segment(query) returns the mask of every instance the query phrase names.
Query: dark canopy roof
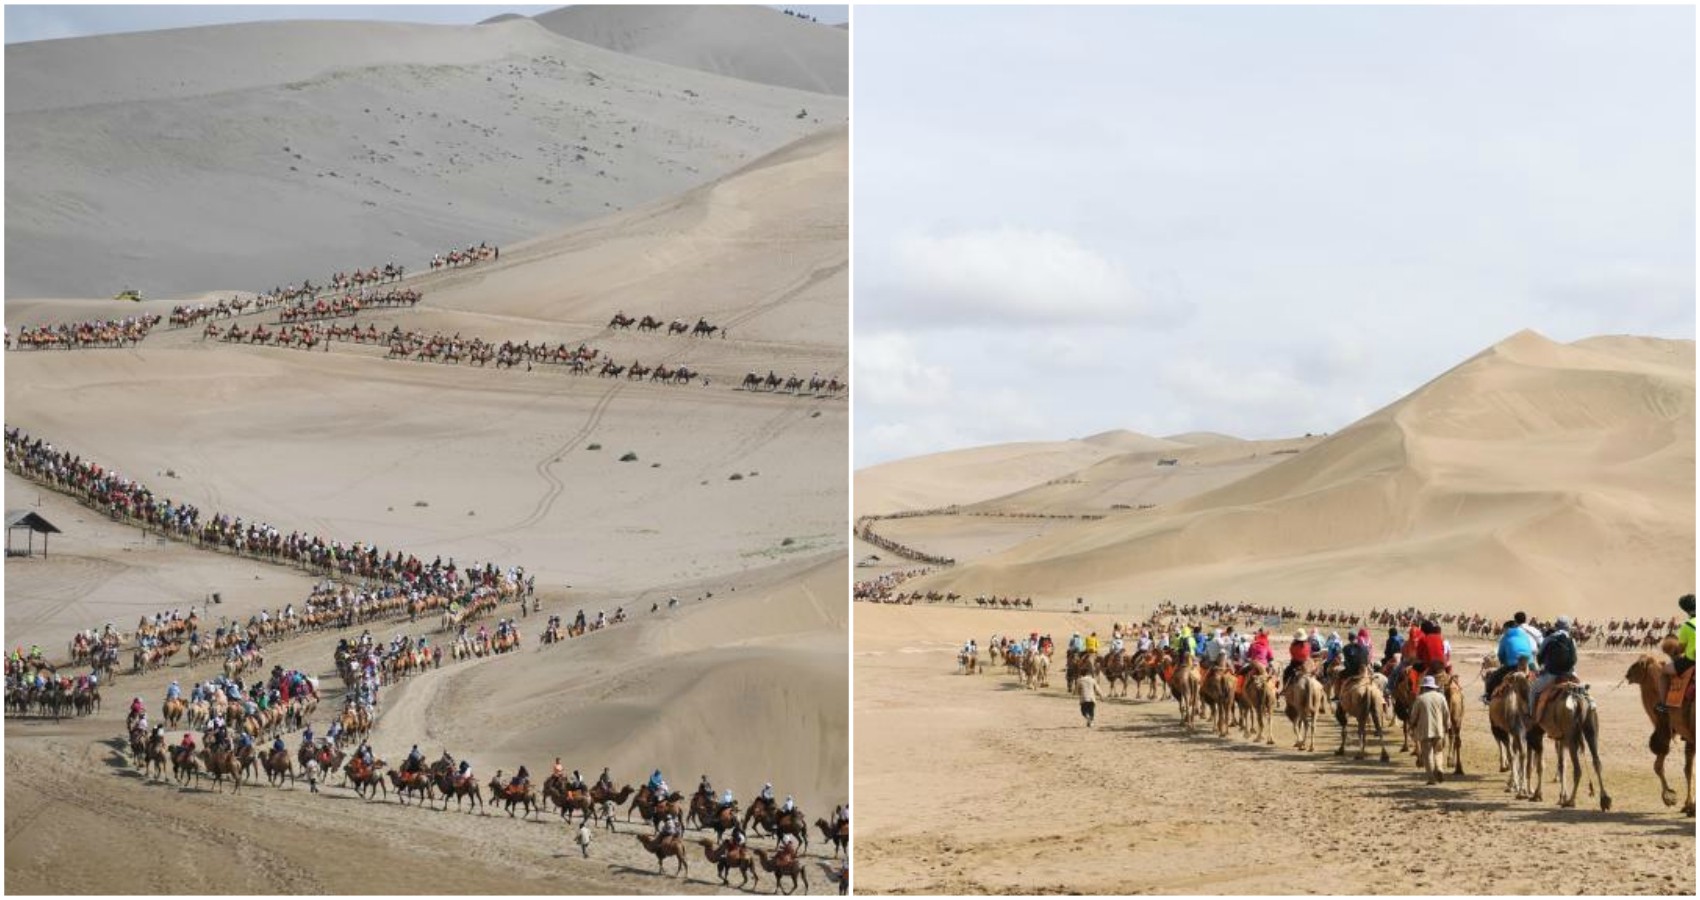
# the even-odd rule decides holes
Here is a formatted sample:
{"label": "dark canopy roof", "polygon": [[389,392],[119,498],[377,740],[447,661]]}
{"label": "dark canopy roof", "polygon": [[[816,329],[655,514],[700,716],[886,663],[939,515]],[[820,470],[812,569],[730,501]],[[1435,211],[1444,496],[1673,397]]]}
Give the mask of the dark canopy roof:
{"label": "dark canopy roof", "polygon": [[33,532],[44,533],[62,533],[61,530],[33,511],[25,510],[11,510],[6,513],[6,526],[7,530],[24,527],[30,528]]}

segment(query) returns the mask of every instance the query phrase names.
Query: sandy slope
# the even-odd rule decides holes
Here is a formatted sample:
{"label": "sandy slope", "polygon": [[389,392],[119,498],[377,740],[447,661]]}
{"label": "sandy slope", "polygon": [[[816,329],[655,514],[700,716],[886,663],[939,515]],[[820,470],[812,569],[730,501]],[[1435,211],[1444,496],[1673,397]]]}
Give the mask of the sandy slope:
{"label": "sandy slope", "polygon": [[822,24],[804,22],[767,6],[610,6],[576,5],[555,10],[533,18],[544,27],[574,39],[647,59],[776,86],[843,96],[848,94],[848,35],[842,31]]}
{"label": "sandy slope", "polygon": [[[155,333],[138,350],[7,354],[7,420],[205,508],[466,562],[494,559],[536,572],[545,613],[628,609],[635,621],[557,648],[539,649],[533,617],[521,653],[430,672],[388,695],[374,745],[395,760],[414,742],[473,758],[485,777],[522,763],[543,772],[556,754],[593,776],[604,765],[629,782],[659,765],[678,786],[705,772],[747,801],[766,779],[817,816],[848,797],[844,537],[847,404],[840,400],[744,393],[733,386],[750,369],[843,374],[846,368],[847,135],[839,128],[799,141],[700,188],[506,249],[499,262],[415,279],[427,299],[416,309],[362,315],[362,321],[514,339],[588,341],[621,359],[688,364],[711,375],[711,384],[677,387],[564,375],[384,361],[380,350],[338,344],[328,353],[203,343],[198,329]],[[629,834],[601,837],[588,863],[564,856],[564,827],[358,803],[339,789],[324,797],[265,788],[230,798],[139,783],[112,763],[104,742],[121,732],[122,703],[134,691],[156,705],[167,680],[206,674],[178,670],[122,681],[92,722],[7,722],[7,886],[21,891],[696,892],[719,887],[697,850],[690,883],[656,875]],[[66,529],[50,556],[6,565],[6,635],[60,647],[73,629],[194,602],[217,589],[234,617],[305,596],[306,580],[288,570],[145,541],[60,499],[43,497],[43,513]],[[709,340],[607,332],[613,309],[730,324],[730,337]],[[328,674],[335,633],[276,644],[267,661]],[[8,323],[81,317],[100,303],[7,302]],[[239,874],[216,882],[182,874],[183,846],[241,861]],[[126,852],[68,868],[66,858],[93,843]],[[36,492],[8,478],[8,503]],[[833,889],[815,870],[814,893]]]}
{"label": "sandy slope", "polygon": [[[1473,701],[1466,713],[1466,777],[1426,788],[1407,756],[1387,765],[1334,757],[1339,733],[1331,721],[1320,726],[1316,754],[1295,753],[1284,717],[1279,717],[1273,748],[1183,732],[1172,701],[1102,700],[1097,727],[1086,729],[1058,674],[1049,690],[1025,692],[1000,672],[972,678],[954,674],[954,652],[970,635],[984,643],[993,632],[1107,630],[1111,616],[859,605],[856,611],[857,888],[871,893],[1460,894],[1538,893],[1691,894],[1696,889],[1693,821],[1661,806],[1645,743],[1650,728],[1632,686],[1614,690],[1633,657],[1625,654],[1587,654],[1581,669],[1600,697],[1605,777],[1615,811],[1601,814],[1584,793],[1579,810],[1558,810],[1549,784],[1544,804],[1514,803],[1503,793],[1483,708]],[[1458,648],[1472,660],[1486,648]]]}
{"label": "sandy slope", "polygon": [[[1694,569],[1694,352],[1692,342],[1615,338],[1561,345],[1526,331],[1490,348],[1399,401],[1280,463],[1155,509],[1113,512],[1108,518],[1058,530],[994,556],[932,576],[919,587],[1068,597],[1136,605],[1165,597],[1197,599],[1232,597],[1301,604],[1450,606],[1491,611],[1518,607],[1549,615],[1567,612],[1602,619],[1618,613],[1668,613],[1672,597],[1691,589]],[[1235,454],[1246,445],[1225,443],[1199,452]],[[995,468],[988,489],[1004,487]]]}
{"label": "sandy slope", "polygon": [[1116,453],[1116,447],[1079,441],[1021,442],[948,451],[866,467],[856,472],[855,509],[857,516],[972,504],[1060,478]]}
{"label": "sandy slope", "polygon": [[530,20],[462,27],[336,22],[281,22],[207,27],[12,45],[7,52],[7,296],[109,296],[126,285],[160,297],[217,289],[258,289],[390,260],[418,269],[436,252],[478,241],[511,242],[681,192],[847,116],[844,98],[780,88],[657,63],[565,38]]}

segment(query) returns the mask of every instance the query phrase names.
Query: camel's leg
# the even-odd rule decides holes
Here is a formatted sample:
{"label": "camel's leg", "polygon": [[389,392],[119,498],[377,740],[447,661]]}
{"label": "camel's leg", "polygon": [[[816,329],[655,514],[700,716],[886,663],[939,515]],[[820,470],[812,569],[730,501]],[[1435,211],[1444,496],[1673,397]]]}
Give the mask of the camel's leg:
{"label": "camel's leg", "polygon": [[1683,810],[1686,816],[1694,817],[1696,813],[1696,800],[1694,778],[1695,747],[1692,741],[1685,741],[1685,764],[1686,800]]}
{"label": "camel's leg", "polygon": [[1604,786],[1602,767],[1598,751],[1597,714],[1591,706],[1587,711],[1582,730],[1582,737],[1586,741],[1594,773],[1595,782],[1598,784],[1600,796],[1600,809],[1608,812],[1611,808],[1611,799]]}
{"label": "camel's leg", "polygon": [[1661,799],[1665,806],[1674,807],[1677,801],[1677,795],[1675,791],[1669,784],[1666,777],[1665,764],[1668,753],[1668,746],[1666,753],[1656,753],[1653,765],[1654,772],[1659,779],[1661,787]]}

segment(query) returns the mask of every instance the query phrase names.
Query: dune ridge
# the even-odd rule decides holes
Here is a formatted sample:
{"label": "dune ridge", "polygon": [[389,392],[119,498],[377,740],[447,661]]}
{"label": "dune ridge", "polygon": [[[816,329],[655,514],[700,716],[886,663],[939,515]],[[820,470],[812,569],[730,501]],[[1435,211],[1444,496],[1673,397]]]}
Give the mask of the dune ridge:
{"label": "dune ridge", "polygon": [[1229,594],[1273,602],[1437,606],[1492,610],[1513,606],[1605,618],[1621,610],[1662,610],[1690,585],[1694,568],[1694,343],[1640,338],[1601,338],[1564,345],[1524,331],[1486,349],[1399,400],[1273,466],[1154,510],[1119,512],[1101,521],[1075,524],[916,583],[923,589],[1067,596],[1086,594],[1137,604],[1176,594],[1199,600]]}

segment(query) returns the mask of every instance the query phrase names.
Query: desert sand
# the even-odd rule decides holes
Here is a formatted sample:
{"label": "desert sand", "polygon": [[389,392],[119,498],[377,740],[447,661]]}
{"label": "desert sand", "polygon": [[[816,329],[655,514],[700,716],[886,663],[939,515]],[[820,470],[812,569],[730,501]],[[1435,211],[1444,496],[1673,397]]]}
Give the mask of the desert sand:
{"label": "desert sand", "polygon": [[625,9],[582,5],[563,8],[534,17],[545,27],[579,41],[644,58],[761,83],[828,94],[848,95],[849,81],[847,30],[805,21],[766,6],[703,7],[662,5]]}
{"label": "desert sand", "polygon": [[[1085,459],[1075,470],[1033,464],[1033,445],[980,448],[905,460],[857,473],[857,510],[865,514],[864,477],[879,511],[959,503],[950,513],[878,520],[879,535],[958,562],[902,584],[901,591],[961,592],[958,604],[857,605],[854,629],[859,888],[882,893],[1693,893],[1693,821],[1662,805],[1646,742],[1651,730],[1635,687],[1621,683],[1634,653],[1587,650],[1580,669],[1600,703],[1604,776],[1615,807],[1603,813],[1585,793],[1577,810],[1510,800],[1497,767],[1475,671],[1488,643],[1458,640],[1454,659],[1466,660],[1465,777],[1427,788],[1407,756],[1387,765],[1295,751],[1284,717],[1277,715],[1275,747],[1184,732],[1173,701],[1100,700],[1098,727],[1087,730],[1057,671],[1048,690],[1026,691],[1003,672],[959,676],[955,656],[965,641],[1001,634],[1110,632],[1111,623],[1145,619],[1160,601],[1276,604],[1355,611],[1404,606],[1508,616],[1513,609],[1599,621],[1628,616],[1670,617],[1694,578],[1694,342],[1611,336],[1563,345],[1526,331],[1495,345],[1335,435],[1258,443],[1201,433],[1161,439],[1182,446]],[[1033,611],[975,609],[978,594],[1034,598]],[[917,566],[888,554],[856,578]],[[1316,742],[1331,751],[1341,733],[1327,721]],[[1671,768],[1680,791],[1680,745]]]}
{"label": "desert sand", "polygon": [[[848,405],[842,396],[753,393],[736,389],[748,370],[843,375],[847,368],[848,139],[846,129],[776,116],[766,130],[725,122],[736,105],[684,117],[680,89],[744,92],[790,107],[785,92],[592,49],[523,21],[459,30],[397,27],[398,38],[451,47],[440,76],[485,84],[482,66],[546,64],[549,55],[573,73],[559,76],[617,118],[632,158],[679,163],[585,223],[503,241],[556,211],[525,217],[544,192],[419,176],[466,210],[464,220],[385,201],[383,236],[405,227],[410,238],[331,253],[335,203],[290,190],[310,220],[282,208],[266,228],[238,227],[239,215],[216,190],[194,199],[236,217],[204,222],[181,206],[152,210],[184,227],[150,229],[155,252],[130,255],[75,222],[61,223],[99,265],[76,265],[57,254],[28,266],[13,255],[6,324],[169,311],[165,299],[123,305],[76,294],[76,278],[51,293],[68,299],[21,299],[16,285],[61,285],[62,275],[109,265],[114,273],[150,270],[194,296],[384,262],[391,249],[408,268],[417,308],[372,310],[356,318],[390,326],[518,341],[584,342],[626,363],[688,365],[709,377],[688,385],[387,360],[382,348],[335,342],[327,353],[204,341],[199,327],[157,330],[134,350],[11,351],[6,356],[6,422],[141,480],[160,494],[222,512],[430,557],[524,566],[536,579],[542,610],[521,620],[519,653],[454,663],[402,683],[385,695],[372,744],[397,763],[416,741],[431,758],[448,749],[486,779],[525,763],[541,779],[555,755],[591,779],[606,765],[620,783],[640,783],[657,766],[679,790],[693,789],[699,773],[748,802],[766,780],[795,798],[812,819],[849,798],[843,461]],[[723,890],[693,845],[688,877],[661,876],[619,815],[583,860],[554,812],[522,821],[361,801],[342,788],[245,786],[239,795],[146,782],[121,758],[124,707],[133,695],[155,710],[173,678],[186,686],[215,672],[181,665],[141,676],[120,675],[97,716],[51,721],[7,718],[7,887],[16,892],[693,893]],[[300,571],[205,551],[105,519],[8,473],[7,508],[31,508],[61,527],[49,557],[8,560],[6,646],[38,642],[62,658],[72,630],[188,607],[242,621],[261,610],[301,604],[313,581]],[[351,99],[377,83],[435,75],[377,57],[364,69],[314,68],[340,64],[334,45],[297,59],[284,54],[207,98],[148,99],[152,75],[137,75],[138,95],[80,114],[72,87],[44,115],[90,126],[88,117],[247,104],[249,91],[348,91]],[[266,648],[268,667],[302,668],[338,693],[332,630]],[[545,648],[536,639],[546,615],[625,608],[631,622]],[[615,311],[726,326],[726,338],[668,337],[607,327]],[[200,29],[103,41],[147,56],[157,50],[125,42],[266,43],[265,29]],[[500,260],[432,274],[420,253],[501,242]],[[224,231],[254,252],[210,264],[190,225]],[[75,167],[50,151],[58,125],[35,122],[54,137],[15,154],[66,178]],[[203,165],[234,192],[256,182],[215,159],[158,161],[160,167]],[[810,845],[811,893],[830,892],[830,844]],[[443,94],[472,119],[479,89],[458,97],[446,81]],[[498,229],[476,211],[499,207],[522,215]],[[436,632],[402,620],[373,628],[375,634]],[[348,112],[320,96],[327,135]],[[236,862],[217,870],[187,865],[189,857]],[[111,183],[113,203],[147,203]]]}
{"label": "desert sand", "polygon": [[[800,137],[848,121],[846,97],[768,85],[623,54],[565,37],[528,18],[487,25],[441,26],[347,22],[269,22],[25,43],[8,46],[6,100],[6,248],[9,259],[32,262],[7,268],[7,297],[109,297],[126,286],[160,298],[219,290],[263,290],[303,276],[393,261],[412,266],[473,236],[505,245],[670,196],[711,180]],[[740,15],[735,8],[708,8],[678,21],[676,47],[716,20]],[[837,64],[843,78],[845,35],[769,11],[779,26],[810,27],[838,41]],[[834,63],[811,47],[797,47],[797,63],[821,72]],[[653,23],[654,14],[629,6],[606,12],[610,26],[626,16]]]}

